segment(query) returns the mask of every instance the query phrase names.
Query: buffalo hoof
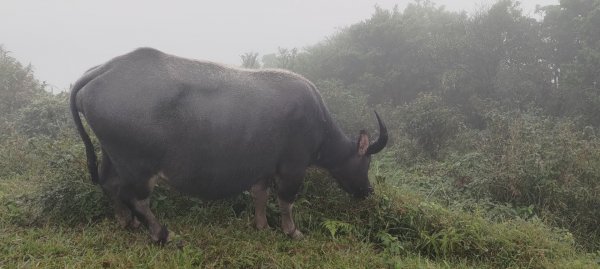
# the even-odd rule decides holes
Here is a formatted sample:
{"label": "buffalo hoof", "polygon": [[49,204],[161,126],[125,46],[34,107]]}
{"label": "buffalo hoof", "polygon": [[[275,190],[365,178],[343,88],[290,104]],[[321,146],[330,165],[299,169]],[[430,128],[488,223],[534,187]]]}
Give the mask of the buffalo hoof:
{"label": "buffalo hoof", "polygon": [[294,240],[300,240],[304,238],[304,236],[302,232],[301,232],[297,229],[295,230],[291,233],[288,234],[289,237]]}
{"label": "buffalo hoof", "polygon": [[133,229],[137,229],[141,226],[141,222],[136,218],[138,217],[133,217],[131,221],[128,223],[127,228]]}
{"label": "buffalo hoof", "polygon": [[271,227],[267,224],[259,225],[258,223],[256,226],[257,231],[258,230],[269,230]]}
{"label": "buffalo hoof", "polygon": [[129,218],[121,216],[122,215],[116,215],[117,222],[118,222],[120,227],[124,229],[136,229],[140,227],[141,226],[141,222],[136,218],[138,217],[129,217]]}
{"label": "buffalo hoof", "polygon": [[166,226],[162,226],[161,229],[156,237],[153,236],[153,241],[159,245],[163,246],[171,241],[171,240],[175,234],[174,233],[170,233]]}

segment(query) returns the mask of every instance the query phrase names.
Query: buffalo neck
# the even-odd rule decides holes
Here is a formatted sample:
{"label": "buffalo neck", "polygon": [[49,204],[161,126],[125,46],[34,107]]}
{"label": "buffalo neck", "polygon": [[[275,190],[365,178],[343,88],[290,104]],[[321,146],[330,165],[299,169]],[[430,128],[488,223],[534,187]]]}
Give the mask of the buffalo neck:
{"label": "buffalo neck", "polygon": [[356,146],[343,132],[339,127],[339,126],[332,121],[325,134],[323,142],[319,150],[315,164],[318,166],[328,169],[333,168],[343,163],[355,153]]}

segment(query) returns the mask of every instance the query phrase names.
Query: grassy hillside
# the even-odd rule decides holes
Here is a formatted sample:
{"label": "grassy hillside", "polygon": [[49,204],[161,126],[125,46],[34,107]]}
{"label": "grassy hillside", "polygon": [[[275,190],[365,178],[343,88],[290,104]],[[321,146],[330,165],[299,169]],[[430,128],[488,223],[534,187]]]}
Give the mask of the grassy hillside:
{"label": "grassy hillside", "polygon": [[[0,267],[11,268],[17,267],[126,268],[136,267],[283,268],[595,268],[597,264],[592,255],[579,252],[574,246],[573,238],[568,232],[551,228],[538,221],[513,220],[493,222],[478,214],[449,209],[409,190],[382,182],[376,184],[376,194],[364,201],[354,200],[341,191],[326,174],[318,170],[311,170],[296,206],[296,222],[307,237],[298,241],[290,240],[279,231],[278,209],[274,200],[269,203],[268,212],[272,230],[256,231],[252,224],[253,211],[249,194],[245,193],[227,200],[207,202],[183,196],[160,184],[153,197],[152,207],[161,220],[178,235],[173,242],[163,247],[151,243],[146,229],[124,230],[117,226],[106,199],[98,187],[90,183],[87,177],[81,145],[68,134],[57,139],[40,141],[33,140],[5,139],[1,152],[6,157],[0,164],[18,169],[3,170],[0,183]],[[372,178],[394,180],[385,166],[373,169]]]}

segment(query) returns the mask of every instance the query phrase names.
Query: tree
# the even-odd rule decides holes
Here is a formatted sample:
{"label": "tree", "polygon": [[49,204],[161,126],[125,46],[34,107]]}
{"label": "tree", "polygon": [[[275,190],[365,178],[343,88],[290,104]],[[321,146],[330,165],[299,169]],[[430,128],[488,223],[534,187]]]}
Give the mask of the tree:
{"label": "tree", "polygon": [[477,106],[478,100],[487,99],[497,101],[499,105],[510,107],[514,109],[529,109],[530,105],[541,106],[548,102],[552,76],[544,54],[539,28],[539,23],[534,19],[524,16],[517,2],[505,0],[497,2],[489,10],[473,15],[465,25],[466,34],[462,48],[458,50],[460,54],[452,68],[446,71],[444,85],[449,85],[443,90],[448,102],[460,108],[463,114],[467,115],[467,121],[472,127],[485,128],[482,115],[486,111],[482,111]]}
{"label": "tree", "polygon": [[562,0],[559,5],[546,6],[540,9],[544,14],[542,27],[544,40],[549,63],[553,72],[553,84],[555,88],[554,97],[556,102],[548,108],[554,115],[565,115],[581,117],[584,124],[600,126],[600,10],[600,0]]}
{"label": "tree", "polygon": [[69,108],[69,93],[61,93],[57,95],[48,94],[34,98],[30,104],[20,109],[16,116],[15,127],[20,133],[28,137],[45,137],[56,138],[67,130],[74,131],[72,121],[71,114]]}
{"label": "tree", "polygon": [[255,52],[247,52],[240,56],[242,60],[242,67],[245,68],[256,69],[260,68],[260,64],[258,60],[258,56],[259,54]]}
{"label": "tree", "polygon": [[293,70],[296,64],[296,60],[298,55],[298,49],[296,48],[289,49],[279,47],[277,54],[268,54],[263,56],[262,60],[264,64],[264,67],[271,68],[279,68],[284,69]]}
{"label": "tree", "polygon": [[11,57],[9,52],[0,45],[0,114],[5,120],[21,108],[29,104],[36,97],[40,95],[47,94],[43,88],[33,75],[33,69],[31,65],[23,67],[15,58]]}
{"label": "tree", "polygon": [[453,137],[460,131],[461,121],[454,109],[446,106],[442,101],[440,97],[430,94],[421,94],[412,102],[404,106],[403,112],[407,119],[404,130],[408,135],[430,158],[438,158],[441,151]]}
{"label": "tree", "polygon": [[315,81],[334,79],[343,83],[345,87],[369,96],[369,103],[391,102],[395,104],[401,104],[412,101],[420,92],[438,92],[442,89],[441,78],[446,70],[456,62],[454,58],[459,56],[459,50],[463,45],[466,14],[449,12],[426,0],[410,4],[402,13],[398,9],[388,10],[377,7],[371,18],[348,27],[321,43],[309,48],[298,56],[296,70]]}

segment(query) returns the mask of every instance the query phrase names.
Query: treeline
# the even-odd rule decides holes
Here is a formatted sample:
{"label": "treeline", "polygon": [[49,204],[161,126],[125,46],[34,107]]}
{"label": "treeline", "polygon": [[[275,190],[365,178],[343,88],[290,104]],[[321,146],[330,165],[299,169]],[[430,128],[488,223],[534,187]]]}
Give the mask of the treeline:
{"label": "treeline", "polygon": [[598,81],[600,77],[600,2],[596,0],[562,0],[559,5],[540,7],[537,14],[542,16],[540,20],[525,16],[515,1],[501,0],[487,10],[471,15],[446,11],[426,1],[409,4],[404,11],[377,8],[371,18],[348,27],[324,41],[303,51],[282,49],[277,54],[263,56],[265,67],[280,67],[294,70],[314,81],[336,81],[344,88],[356,94],[366,95],[370,104],[404,104],[413,100],[420,94],[429,93],[440,96],[445,104],[458,108],[470,127],[485,128],[482,117],[490,101],[499,106],[518,109],[542,108],[547,115],[577,117],[583,125],[600,126],[600,97]]}

